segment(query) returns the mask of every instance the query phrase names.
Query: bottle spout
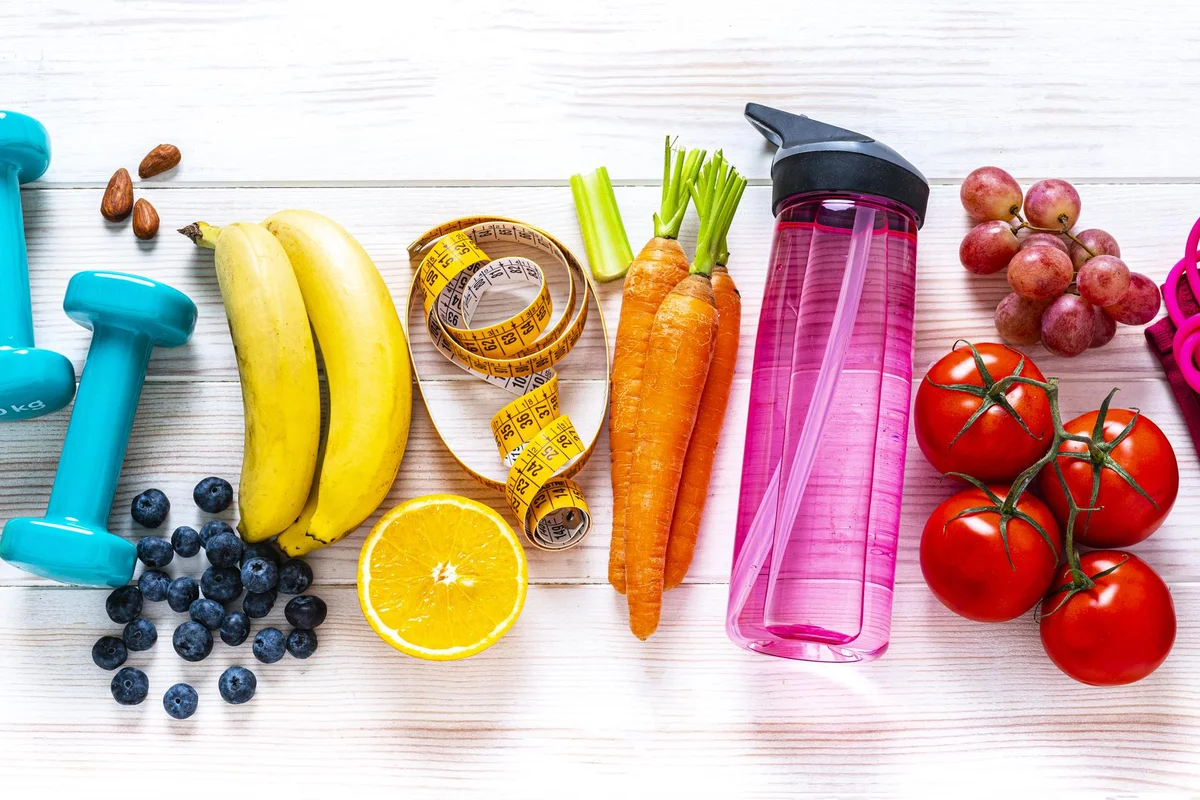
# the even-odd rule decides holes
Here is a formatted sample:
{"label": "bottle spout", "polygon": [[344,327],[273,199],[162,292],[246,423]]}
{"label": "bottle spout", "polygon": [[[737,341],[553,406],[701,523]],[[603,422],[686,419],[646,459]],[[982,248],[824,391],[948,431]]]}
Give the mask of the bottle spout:
{"label": "bottle spout", "polygon": [[923,223],[928,201],[929,185],[919,170],[888,146],[871,137],[853,131],[756,103],[746,103],[745,118],[777,149],[772,162],[772,211],[777,214],[785,201],[794,195],[816,192],[877,196],[897,202],[910,209],[918,227]]}
{"label": "bottle spout", "polygon": [[803,115],[794,114],[756,103],[747,103],[744,112],[746,119],[769,141],[781,149],[825,142],[874,142],[872,138],[859,133],[815,120]]}

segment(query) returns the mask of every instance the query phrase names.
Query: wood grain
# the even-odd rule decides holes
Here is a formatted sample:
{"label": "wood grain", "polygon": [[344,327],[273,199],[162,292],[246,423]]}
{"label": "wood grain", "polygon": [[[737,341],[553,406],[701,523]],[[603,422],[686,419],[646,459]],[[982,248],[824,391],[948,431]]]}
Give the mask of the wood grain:
{"label": "wood grain", "polygon": [[[7,787],[37,781],[40,790],[76,788],[100,773],[106,781],[168,785],[203,763],[224,785],[248,785],[267,776],[280,791],[325,789],[503,796],[641,796],[647,787],[668,787],[672,796],[843,796],[892,792],[924,797],[960,794],[964,785],[979,786],[983,796],[1046,796],[1046,787],[1068,786],[1075,794],[1194,790],[1200,783],[1200,718],[1193,666],[1199,658],[1200,587],[1177,587],[1174,594],[1182,625],[1175,651],[1159,671],[1134,687],[1088,690],[1057,672],[1043,654],[1032,619],[983,627],[944,611],[922,586],[897,590],[893,644],[884,659],[864,666],[802,664],[749,654],[729,643],[721,629],[727,591],[722,586],[688,586],[667,595],[663,628],[646,644],[626,631],[617,596],[604,586],[533,586],[523,616],[504,641],[472,660],[442,664],[417,661],[394,651],[375,637],[361,617],[353,589],[319,586],[315,589],[331,606],[316,655],[304,662],[255,663],[246,644],[235,650],[219,644],[201,665],[180,661],[166,639],[181,617],[158,603],[147,614],[160,627],[157,647],[128,659],[150,676],[151,694],[141,707],[119,707],[108,694],[110,675],[90,663],[90,647],[98,636],[112,632],[99,590],[0,589],[0,674],[4,674],[0,761]],[[224,705],[214,685],[225,666],[241,663],[256,671],[259,691],[247,706]],[[172,722],[161,710],[162,691],[182,679],[200,692],[199,712],[188,722]],[[263,622],[287,628],[278,608]]]}
{"label": "wood grain", "polygon": [[134,3],[54,1],[0,6],[7,55],[0,62],[5,107],[39,114],[54,137],[56,154],[47,182],[102,184],[118,165],[134,166],[150,148],[166,140],[182,147],[183,163],[167,181],[235,182],[562,180],[603,162],[617,179],[659,179],[662,135],[679,134],[697,146],[720,147],[753,178],[768,177],[769,150],[742,118],[744,103],[754,99],[864,132],[892,145],[933,179],[951,179],[999,158],[1017,175],[1107,179],[1200,177],[1200,159],[1186,107],[1200,92],[1200,16],[1183,0],[1150,0],[1133,12],[1117,2],[1009,0],[1000,15],[991,2],[925,3],[861,0],[850,16],[837,4],[750,2],[653,2],[529,4],[513,0],[470,0],[449,4],[261,0],[253,4],[162,0]]}
{"label": "wood grain", "polygon": [[[241,462],[241,397],[236,383],[168,383],[146,386],[110,520],[111,530],[134,540],[150,533],[131,522],[128,509],[134,495],[154,485],[173,498],[172,514],[159,533],[167,536],[176,525],[200,525],[209,518],[191,504],[191,487],[207,474],[236,476]],[[1156,380],[1126,380],[1118,402],[1141,409],[1176,443],[1182,478],[1179,500],[1163,528],[1135,549],[1170,581],[1200,580],[1195,519],[1200,519],[1200,467],[1175,402]],[[379,511],[345,541],[310,557],[325,581],[338,584],[353,583],[359,547],[370,527],[382,512],[410,498],[434,492],[460,493],[491,505],[516,525],[500,494],[479,485],[454,462],[432,428],[423,403],[417,401],[409,444],[399,478]],[[710,497],[688,582],[720,583],[728,580],[736,515],[749,387],[746,379],[737,380],[714,468]],[[5,464],[23,466],[6,470],[0,485],[0,519],[43,514],[67,420],[63,413],[0,428]],[[606,428],[593,459],[578,477],[593,511],[594,527],[588,539],[577,548],[556,554],[530,550],[531,580],[540,583],[605,583],[612,502],[607,467],[609,455]],[[922,527],[933,509],[960,488],[943,480],[922,457],[910,435],[896,577],[899,582],[923,584],[916,558]],[[458,452],[484,468],[499,462],[486,427],[496,407],[456,383],[436,387],[459,421],[452,440]],[[1096,407],[1113,382],[1101,379],[1069,381],[1062,389],[1063,409],[1068,418]],[[575,406],[599,399],[601,384],[573,382],[563,386],[564,402]],[[44,581],[0,561],[0,585],[46,585]],[[236,506],[220,516],[236,522]],[[584,426],[589,418],[572,414]]]}
{"label": "wood grain", "polygon": [[[403,247],[425,227],[464,213],[504,213],[547,227],[582,254],[566,176],[607,164],[635,247],[650,233],[664,133],[724,153],[753,180],[731,235],[732,269],[745,297],[740,368],[690,583],[667,595],[662,632],[644,645],[627,633],[622,601],[604,582],[610,506],[604,441],[581,478],[598,522],[586,545],[563,554],[530,553],[532,586],[523,619],[497,647],[467,662],[438,665],[409,660],[378,641],[363,622],[351,584],[362,531],[312,558],[319,589],[332,608],[314,659],[259,666],[245,646],[188,666],[168,648],[176,614],[153,607],[161,643],[129,663],[147,667],[153,690],[143,707],[119,708],[87,653],[97,636],[114,631],[103,612],[104,591],[56,587],[0,563],[0,783],[6,789],[105,796],[153,785],[180,797],[211,796],[216,783],[298,796],[325,794],[522,797],[962,795],[1033,797],[1195,791],[1199,785],[1200,466],[1158,367],[1137,330],[1123,329],[1105,350],[1069,361],[1032,349],[1044,372],[1061,376],[1066,414],[1093,409],[1110,386],[1158,422],[1177,447],[1182,473],[1181,498],[1164,528],[1135,549],[1171,582],[1181,626],[1174,654],[1145,682],[1119,689],[1087,689],[1063,677],[1043,655],[1031,619],[986,628],[951,616],[923,586],[915,554],[925,516],[950,493],[909,442],[892,645],[884,659],[861,668],[779,661],[738,651],[722,632],[752,352],[771,236],[769,148],[741,117],[748,99],[869,133],[901,151],[935,183],[920,241],[915,362],[917,376],[957,338],[994,339],[991,311],[1007,290],[1002,277],[972,278],[957,263],[957,245],[969,226],[957,202],[957,184],[972,167],[997,163],[1028,182],[1051,175],[1075,179],[1083,197],[1082,226],[1111,230],[1132,268],[1160,279],[1180,255],[1200,197],[1200,161],[1192,99],[1200,95],[1200,10],[1180,0],[1127,4],[1086,0],[934,3],[720,3],[715,0],[537,4],[492,0],[436,3],[180,0],[0,3],[2,107],[39,116],[55,142],[51,170],[23,195],[38,343],[83,362],[90,336],[60,312],[67,280],[84,268],[140,272],[175,285],[197,300],[202,316],[192,345],[155,354],[110,522],[117,533],[136,539],[126,508],[135,492],[156,484],[176,500],[169,525],[202,523],[189,490],[205,474],[237,475],[242,413],[233,355],[210,258],[171,232],[192,220],[259,219],[283,207],[311,207],[342,221],[372,253],[398,302],[412,273]],[[0,427],[0,520],[43,511],[68,415]],[[144,245],[97,213],[104,181],[163,141],[182,147],[181,167],[135,187],[162,215],[161,237]],[[418,347],[427,396],[471,460],[495,464],[483,427],[496,399]],[[386,505],[435,490],[460,493],[508,510],[453,463],[418,401],[405,465]],[[595,324],[562,369],[566,401],[597,426],[604,340]],[[218,700],[216,675],[235,661],[259,672],[259,697],[237,709]],[[201,692],[201,712],[188,723],[171,723],[158,704],[173,681],[191,680]],[[620,286],[605,285],[599,298],[614,330]],[[197,560],[177,560],[168,571],[198,573]]]}
{"label": "wood grain", "polygon": [[[199,218],[214,223],[262,219],[280,208],[305,207],[327,214],[347,226],[374,258],[400,306],[407,294],[413,270],[404,247],[428,228],[467,213],[507,214],[548,229],[582,257],[583,248],[568,187],[496,187],[376,188],[159,189],[144,192],[162,216],[162,233],[154,242],[138,244],[127,225],[111,225],[98,216],[101,189],[23,191],[36,329],[39,345],[65,353],[81,368],[90,335],[63,315],[60,304],[69,278],[78,270],[102,268],[142,273],[175,286],[193,298],[201,309],[197,330],[189,347],[154,352],[150,379],[236,380],[236,366],[209,251],[199,250],[173,231]],[[979,341],[997,338],[991,319],[996,303],[1009,291],[1003,275],[971,276],[958,264],[957,247],[970,225],[959,203],[957,187],[935,187],[918,249],[917,331],[914,364],[926,367],[961,337]],[[1086,185],[1079,187],[1085,204],[1080,227],[1102,227],[1114,233],[1131,268],[1161,280],[1180,255],[1197,210],[1193,205],[1200,185]],[[739,365],[749,375],[772,235],[769,188],[748,189],[730,235],[731,270],[743,295],[744,312]],[[1038,347],[1031,350],[1047,374],[1093,376],[1101,373],[1134,377],[1159,377],[1162,371],[1137,330],[1124,327],[1104,350],[1075,359],[1060,359]],[[616,191],[631,239],[638,248],[648,237],[660,190],[650,187],[624,187]],[[595,324],[562,368],[563,378],[597,378],[604,375],[600,328]],[[437,370],[435,377],[473,382],[463,371],[450,367],[428,347],[419,346],[417,363],[422,372]],[[615,336],[621,283],[598,286],[611,338]],[[689,253],[694,244],[696,218],[689,212],[682,236]],[[1152,209],[1153,227],[1128,216],[1135,209]]]}

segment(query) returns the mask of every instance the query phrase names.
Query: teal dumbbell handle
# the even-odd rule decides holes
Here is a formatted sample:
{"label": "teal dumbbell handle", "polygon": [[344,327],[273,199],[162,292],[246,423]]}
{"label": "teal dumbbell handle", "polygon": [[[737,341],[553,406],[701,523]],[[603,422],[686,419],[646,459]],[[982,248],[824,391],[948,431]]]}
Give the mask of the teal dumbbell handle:
{"label": "teal dumbbell handle", "polygon": [[188,341],[196,323],[197,309],[188,296],[164,284],[134,275],[111,272],[82,272],[72,278],[62,307],[72,320],[93,331],[93,339],[80,384],[46,515],[40,518],[14,518],[7,523],[0,538],[0,558],[40,576],[67,583],[120,586],[130,581],[137,557],[134,543],[108,532],[107,523],[150,356],[154,347],[179,347]]}
{"label": "teal dumbbell handle", "polygon": [[17,166],[0,164],[0,347],[26,348],[34,346],[34,340],[25,238],[19,188],[19,177]]}
{"label": "teal dumbbell handle", "polygon": [[48,517],[70,519],[86,526],[103,528],[107,524],[153,345],[149,335],[111,328],[99,328],[95,332],[76,396],[75,409],[71,418],[47,512]]}

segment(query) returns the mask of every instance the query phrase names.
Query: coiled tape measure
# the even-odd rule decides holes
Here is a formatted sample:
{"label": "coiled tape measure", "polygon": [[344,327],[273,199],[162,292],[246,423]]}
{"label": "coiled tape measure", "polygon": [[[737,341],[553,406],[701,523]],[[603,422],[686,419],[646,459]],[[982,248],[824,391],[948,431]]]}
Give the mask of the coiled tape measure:
{"label": "coiled tape measure", "polygon": [[[579,484],[570,479],[580,471],[596,447],[599,432],[585,443],[568,417],[561,413],[555,367],[581,338],[592,304],[602,329],[605,323],[595,291],[582,265],[562,243],[541,229],[504,217],[476,216],[457,219],[426,232],[407,248],[411,259],[422,257],[406,302],[405,329],[418,297],[421,301],[426,329],[431,342],[446,359],[469,373],[516,396],[492,417],[491,428],[500,456],[509,471],[503,484],[476,471],[454,452],[439,429],[438,434],[462,468],[482,484],[503,491],[529,542],[544,550],[563,550],[581,543],[591,527],[591,515]],[[510,319],[476,328],[470,324],[486,292],[503,284],[530,284],[538,289],[529,304]],[[542,252],[567,271],[571,284],[563,312],[553,324],[554,303],[544,271],[536,261],[516,256],[490,259],[485,248],[503,243]],[[608,406],[609,356],[604,328],[606,360],[604,414]],[[415,366],[414,336],[407,337]]]}

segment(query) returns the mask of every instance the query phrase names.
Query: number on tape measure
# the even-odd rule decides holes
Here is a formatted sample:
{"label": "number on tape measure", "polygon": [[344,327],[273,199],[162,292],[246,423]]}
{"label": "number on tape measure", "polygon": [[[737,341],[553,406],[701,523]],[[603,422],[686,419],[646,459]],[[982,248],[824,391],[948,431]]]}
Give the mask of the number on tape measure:
{"label": "number on tape measure", "polygon": [[[465,217],[430,230],[408,248],[414,258],[425,252],[415,275],[407,306],[409,310],[420,295],[428,337],[443,357],[468,372],[517,396],[492,416],[491,427],[499,454],[509,472],[503,485],[478,473],[451,451],[457,461],[478,481],[503,491],[527,538],[540,549],[565,549],[580,543],[591,528],[591,515],[580,487],[572,480],[594,451],[598,435],[585,443],[568,417],[561,413],[558,378],[553,368],[578,342],[586,325],[589,303],[599,305],[583,267],[571,253],[548,233],[514,220],[495,217]],[[562,313],[552,325],[554,302],[542,267],[524,256],[489,259],[484,246],[495,243],[515,244],[543,252],[567,271],[571,283]],[[510,319],[473,328],[471,324],[483,298],[492,289],[513,284],[536,285],[535,297]]]}

